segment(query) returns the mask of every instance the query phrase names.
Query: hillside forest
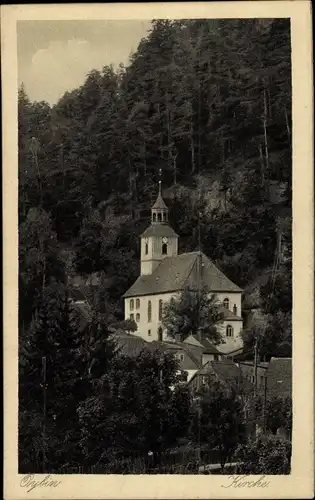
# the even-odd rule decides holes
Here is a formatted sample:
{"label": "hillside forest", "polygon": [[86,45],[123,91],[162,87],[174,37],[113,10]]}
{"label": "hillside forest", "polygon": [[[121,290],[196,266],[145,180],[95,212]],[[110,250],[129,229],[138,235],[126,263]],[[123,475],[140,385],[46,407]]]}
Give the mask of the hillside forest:
{"label": "hillside forest", "polygon": [[201,249],[229,278],[244,289],[243,301],[245,349],[251,354],[254,336],[262,331],[261,356],[267,358],[280,352],[290,356],[291,342],[291,271],[292,261],[291,228],[291,175],[292,171],[291,120],[291,56],[289,19],[261,20],[257,19],[199,20],[153,20],[150,32],[140,42],[128,65],[115,68],[106,65],[100,72],[92,68],[81,86],[68,92],[53,106],[45,102],[31,102],[23,86],[19,87],[18,106],[19,175],[19,333],[25,339],[48,287],[64,287],[77,276],[98,278],[97,295],[106,325],[123,320],[123,294],[139,275],[139,236],[149,223],[150,208],[157,194],[159,170],[162,169],[163,194],[170,210],[171,225],[180,236],[179,252]]}

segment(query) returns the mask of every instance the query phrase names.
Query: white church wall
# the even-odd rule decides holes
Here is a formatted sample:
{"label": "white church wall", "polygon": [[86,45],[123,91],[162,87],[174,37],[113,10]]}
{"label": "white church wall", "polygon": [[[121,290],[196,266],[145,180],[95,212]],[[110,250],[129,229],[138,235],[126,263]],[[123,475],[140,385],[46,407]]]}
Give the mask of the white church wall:
{"label": "white church wall", "polygon": [[[158,330],[162,323],[159,319],[159,301],[163,300],[163,306],[173,297],[178,296],[178,292],[171,292],[160,294],[143,296],[139,297],[133,297],[134,303],[134,309],[130,310],[130,298],[125,299],[125,319],[129,319],[132,313],[137,325],[137,331],[133,333],[139,336],[145,340],[150,342],[159,340],[158,335]],[[224,352],[229,352],[241,348],[243,344],[240,335],[242,328],[242,321],[228,320],[224,320],[220,326],[225,343],[217,346],[218,350]],[[223,300],[227,297],[230,301],[230,307],[236,304],[238,308],[238,314],[241,314],[241,293],[218,294],[218,300]],[[229,324],[233,327],[233,337],[226,337],[226,328]],[[148,321],[148,305],[149,299],[151,302],[151,321]],[[170,340],[167,336],[165,330],[163,333],[163,340]],[[140,307],[136,309],[136,299],[140,299]],[[137,314],[141,315],[137,322]]]}
{"label": "white church wall", "polygon": [[[242,321],[238,321],[224,320],[220,326],[221,334],[222,332],[222,337],[225,343],[220,344],[216,346],[218,350],[224,353],[232,352],[233,351],[239,349],[243,347],[243,342],[241,337],[241,333],[243,324]],[[233,330],[233,336],[227,336],[226,334],[227,330],[227,326],[232,326]]]}
{"label": "white church wall", "polygon": [[[159,301],[163,300],[163,305],[173,297],[175,298],[177,294],[172,292],[163,294],[149,295],[140,297],[133,297],[134,301],[134,310],[130,310],[130,298],[125,299],[125,319],[129,319],[131,314],[133,314],[137,325],[137,331],[133,333],[150,342],[158,340],[158,329],[162,323],[159,319]],[[148,321],[148,305],[149,299],[151,302],[152,310],[151,317],[151,321]],[[139,309],[136,309],[136,299],[140,299],[140,305]],[[140,318],[138,322],[137,320],[136,314],[140,314]],[[163,336],[163,340],[165,340],[165,333]]]}
{"label": "white church wall", "polygon": [[227,298],[229,301],[229,310],[233,312],[234,303],[235,304],[237,308],[237,315],[241,317],[241,304],[242,294],[239,292],[229,292],[227,293],[223,292],[217,293],[216,291],[215,295],[217,296],[217,300],[223,303],[223,300]]}

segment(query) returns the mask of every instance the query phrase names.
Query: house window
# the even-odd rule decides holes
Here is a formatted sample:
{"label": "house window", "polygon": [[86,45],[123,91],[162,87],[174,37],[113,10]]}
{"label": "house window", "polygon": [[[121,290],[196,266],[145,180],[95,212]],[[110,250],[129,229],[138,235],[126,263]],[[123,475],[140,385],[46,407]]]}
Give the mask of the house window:
{"label": "house window", "polygon": [[140,322],[140,315],[138,312],[136,315],[136,322]]}
{"label": "house window", "polygon": [[152,318],[152,304],[150,300],[148,302],[148,322],[151,322]]}
{"label": "house window", "polygon": [[149,328],[148,332],[148,336],[151,336],[151,330]]}
{"label": "house window", "polygon": [[182,353],[177,353],[175,357],[180,361],[184,361],[184,354]]}
{"label": "house window", "polygon": [[166,221],[167,221],[167,215],[165,212],[163,215],[163,220]]}
{"label": "house window", "polygon": [[223,304],[224,308],[229,309],[229,300],[230,299],[226,298],[223,300]]}
{"label": "house window", "polygon": [[159,213],[157,215],[157,219],[160,223],[162,220],[162,215],[163,214]]}
{"label": "house window", "polygon": [[234,304],[233,309],[234,316],[235,315],[237,315],[237,308],[236,304]]}
{"label": "house window", "polygon": [[134,313],[130,314],[130,320],[134,321],[134,314],[132,314]]}
{"label": "house window", "polygon": [[167,245],[168,244],[164,243],[162,245],[162,254],[165,255],[167,254]]}
{"label": "house window", "polygon": [[149,254],[148,253],[148,244],[149,243],[145,242],[145,255]]}
{"label": "house window", "polygon": [[226,336],[229,337],[233,337],[233,327],[231,325],[227,325],[226,330]]}
{"label": "house window", "polygon": [[162,319],[163,309],[163,302],[161,298],[159,301],[159,321],[163,320]]}
{"label": "house window", "polygon": [[136,309],[139,309],[140,307],[140,299],[136,299]]}
{"label": "house window", "polygon": [[130,302],[130,310],[134,310],[134,299],[131,299]]}
{"label": "house window", "polygon": [[179,381],[183,382],[187,382],[188,377],[188,373],[186,371],[182,371],[184,372],[181,372],[178,378],[179,378]]}
{"label": "house window", "polygon": [[158,340],[161,341],[163,340],[163,332],[161,327],[159,327],[158,330]]}
{"label": "house window", "polygon": [[201,380],[202,385],[206,385],[208,381],[208,377],[207,376],[203,376]]}

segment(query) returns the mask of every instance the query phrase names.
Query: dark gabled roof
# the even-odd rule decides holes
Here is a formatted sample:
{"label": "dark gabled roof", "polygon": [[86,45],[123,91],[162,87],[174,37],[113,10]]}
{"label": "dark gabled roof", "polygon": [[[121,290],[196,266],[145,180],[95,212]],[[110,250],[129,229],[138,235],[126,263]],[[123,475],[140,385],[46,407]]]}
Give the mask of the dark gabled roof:
{"label": "dark gabled roof", "polygon": [[211,361],[212,368],[222,382],[234,384],[240,380],[241,372],[239,368],[231,359],[225,359],[220,361]]}
{"label": "dark gabled roof", "polygon": [[159,194],[153,206],[152,205],[152,209],[162,209],[164,210],[168,209],[168,208],[165,203],[163,199],[161,194],[159,192]]}
{"label": "dark gabled roof", "polygon": [[[203,353],[206,354],[215,354],[222,355],[222,353],[207,339],[202,339],[197,341],[203,346]],[[188,345],[189,347],[189,344]]]}
{"label": "dark gabled roof", "polygon": [[115,334],[113,336],[115,340],[119,353],[125,356],[134,357],[138,356],[144,349],[150,350],[154,350],[155,346],[153,346],[140,337],[131,334],[123,333]]}
{"label": "dark gabled roof", "polygon": [[200,255],[202,264],[201,279],[201,284],[207,286],[211,292],[241,292],[241,289],[226,277],[204,254],[197,252],[190,252],[171,257],[165,257],[151,275],[144,275],[140,276],[124,295],[123,297],[130,297],[178,291],[182,290],[186,285],[197,290],[199,279],[198,264]]}
{"label": "dark gabled roof", "polygon": [[[253,367],[254,367],[254,361],[252,360],[250,361],[239,361],[238,363],[241,368],[242,368],[242,365]],[[260,361],[257,363],[257,367],[260,368],[267,369],[269,364],[269,362],[264,362]]]}
{"label": "dark gabled roof", "polygon": [[201,358],[200,353],[195,351],[195,353],[193,349],[190,349],[188,345],[182,342],[169,342],[163,341],[161,342],[157,341],[153,341],[152,344],[153,344],[157,347],[162,349],[164,351],[168,352],[172,352],[185,351],[198,368],[199,367],[201,366]]}
{"label": "dark gabled roof", "polygon": [[242,321],[242,319],[241,317],[236,315],[225,307],[220,307],[219,310],[220,314],[221,312],[222,318],[223,320],[232,321]]}
{"label": "dark gabled roof", "polygon": [[269,365],[266,372],[267,382],[267,391],[268,395],[277,396],[290,396],[292,392],[292,358],[271,358]]}
{"label": "dark gabled roof", "polygon": [[178,236],[174,230],[166,223],[158,222],[160,223],[154,223],[149,226],[141,235],[143,238],[152,236],[163,237],[176,237]]}
{"label": "dark gabled roof", "polygon": [[242,375],[240,368],[230,359],[226,358],[219,361],[210,361],[205,364],[192,378],[190,382],[197,376],[210,375],[214,373],[217,377],[222,383],[231,387],[237,388],[241,387],[246,390],[252,390],[252,386]]}

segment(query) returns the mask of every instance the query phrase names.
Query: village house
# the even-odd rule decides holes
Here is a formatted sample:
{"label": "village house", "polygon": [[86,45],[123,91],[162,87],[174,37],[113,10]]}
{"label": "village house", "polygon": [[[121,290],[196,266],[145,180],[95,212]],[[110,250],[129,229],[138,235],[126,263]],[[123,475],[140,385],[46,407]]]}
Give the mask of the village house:
{"label": "village house", "polygon": [[214,383],[219,382],[228,390],[233,390],[238,394],[244,393],[250,395],[253,389],[253,384],[244,377],[240,367],[230,359],[224,357],[224,359],[213,361],[208,361],[192,378],[189,383],[189,387],[193,395],[196,396],[200,391],[208,388]]}
{"label": "village house", "polygon": [[200,251],[178,254],[178,236],[169,224],[168,210],[161,193],[161,183],[160,181],[158,197],[151,210],[151,223],[141,236],[140,276],[124,295],[125,319],[133,319],[137,325],[137,335],[150,342],[171,340],[162,324],[163,308],[166,303],[177,297],[185,287],[196,290],[200,287],[206,286],[210,293],[215,296],[220,306],[223,318],[220,327],[223,340],[218,347],[219,351],[226,353],[242,348],[242,343],[241,333],[243,325],[242,314],[242,290],[218,269],[211,260]]}
{"label": "village house", "polygon": [[209,342],[205,341],[206,345],[202,345],[195,337],[190,336],[182,342],[178,340],[171,342],[164,341],[162,342],[154,341],[150,344],[158,345],[166,352],[173,354],[177,360],[182,376],[182,380],[188,383],[201,367],[210,360],[219,360],[223,358],[223,355],[213,346]]}

